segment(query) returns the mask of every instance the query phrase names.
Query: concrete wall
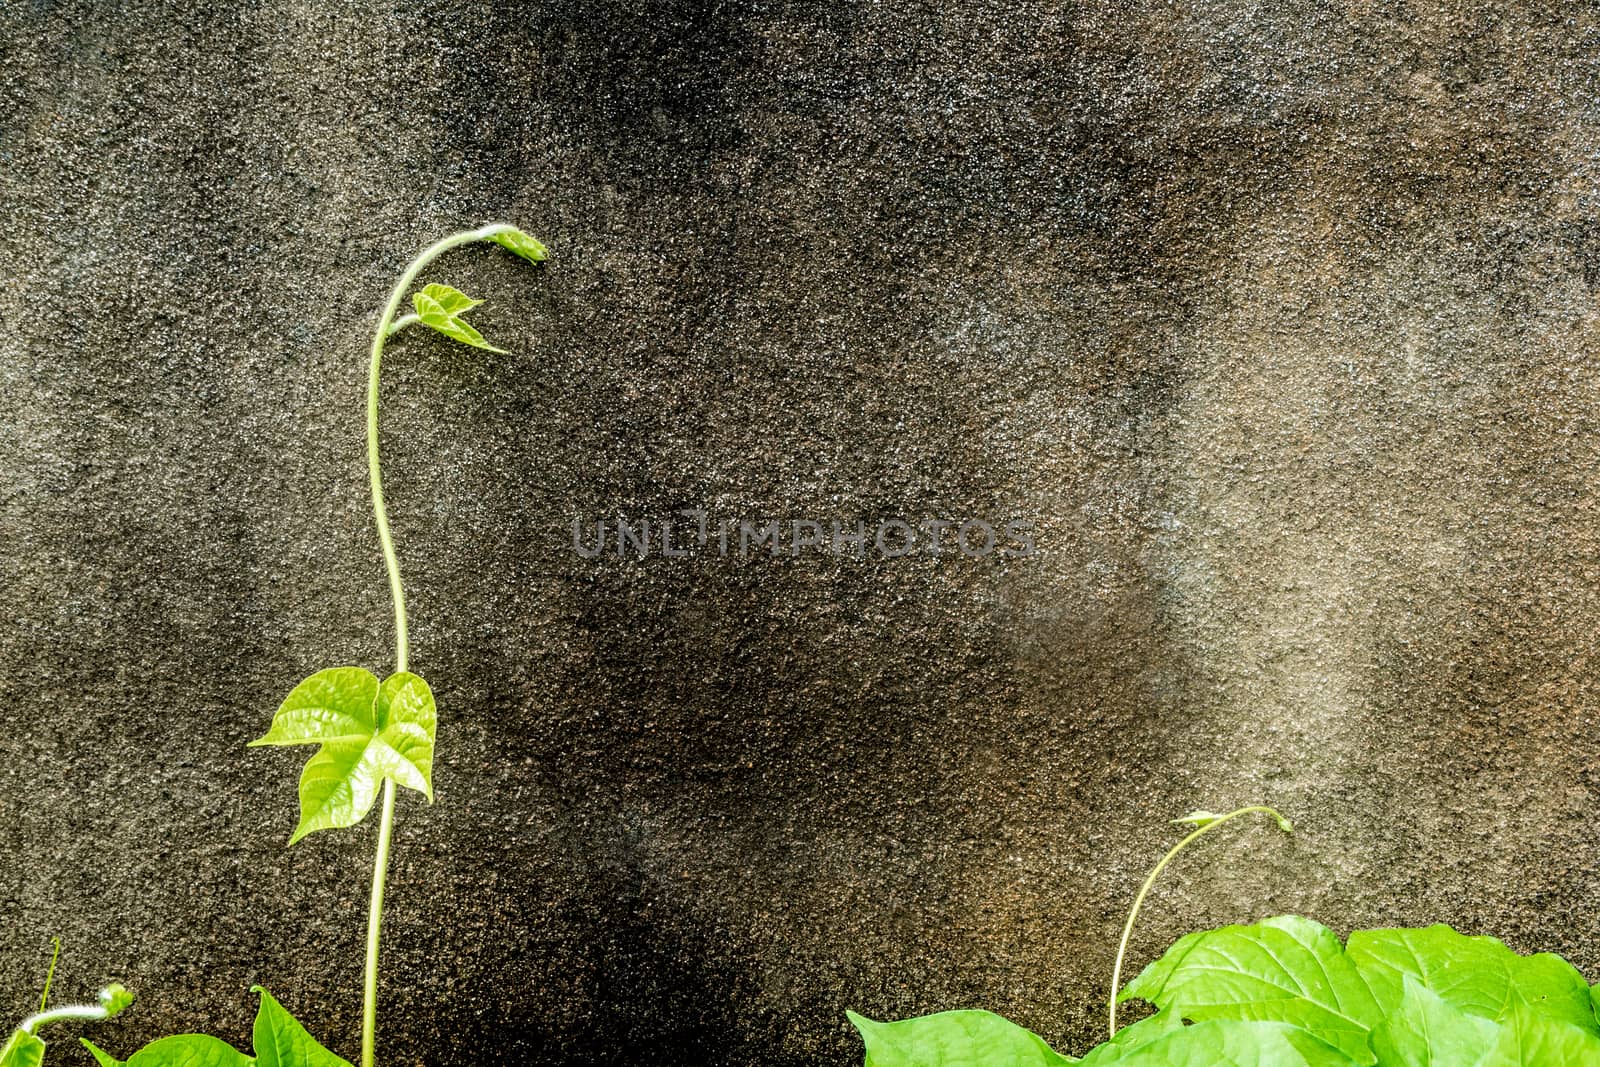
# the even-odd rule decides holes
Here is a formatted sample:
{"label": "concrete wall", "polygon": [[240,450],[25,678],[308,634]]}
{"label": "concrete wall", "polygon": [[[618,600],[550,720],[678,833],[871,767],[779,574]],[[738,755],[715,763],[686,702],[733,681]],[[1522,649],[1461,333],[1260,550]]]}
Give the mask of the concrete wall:
{"label": "concrete wall", "polygon": [[[18,1017],[37,995],[52,933],[65,936],[60,995],[120,977],[141,1002],[94,1036],[123,1054],[157,1034],[198,1027],[244,1044],[260,981],[345,1055],[355,1055],[370,825],[287,847],[300,753],[244,749],[294,681],[327,664],[390,665],[390,614],[365,495],[361,415],[368,331],[395,273],[427,240],[457,227],[508,218],[549,241],[554,256],[537,271],[492,248],[455,254],[431,275],[489,300],[477,320],[507,357],[409,335],[390,350],[384,455],[413,614],[415,660],[442,705],[436,807],[403,797],[390,897],[382,1042],[387,1064],[852,1064],[859,1053],[843,1009],[890,1017],[966,1005],[1000,1010],[1071,1050],[1092,1042],[1122,909],[1184,810],[1270,800],[1301,823],[1295,839],[1243,826],[1180,863],[1136,939],[1140,963],[1185,929],[1295,909],[1346,928],[1437,920],[1568,955],[1600,979],[1600,822],[1596,822],[1597,322],[1600,21],[1587,5],[1315,3],[348,4],[8,2],[0,13],[0,644],[0,1010]],[[1032,519],[1036,557],[587,559],[572,550],[571,520],[699,507],[723,517]]]}

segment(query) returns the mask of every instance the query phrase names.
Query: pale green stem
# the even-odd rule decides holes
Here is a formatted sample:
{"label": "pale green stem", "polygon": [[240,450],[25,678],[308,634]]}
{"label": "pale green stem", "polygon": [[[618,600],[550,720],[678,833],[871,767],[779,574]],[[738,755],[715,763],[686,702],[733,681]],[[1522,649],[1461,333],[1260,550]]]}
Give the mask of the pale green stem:
{"label": "pale green stem", "polygon": [[17,1056],[17,1050],[26,1043],[37,1053],[39,1046],[31,1044],[36,1040],[36,1030],[42,1026],[61,1021],[76,1020],[98,1021],[113,1017],[126,1008],[133,998],[119,985],[112,985],[101,990],[96,1004],[69,1005],[47,1010],[42,1007],[40,1011],[26,1018],[0,1048],[0,1064],[11,1063]]}
{"label": "pale green stem", "polygon": [[507,224],[494,224],[453,234],[431,245],[414,259],[397,282],[379,321],[372,345],[368,381],[367,412],[367,452],[374,515],[386,567],[395,616],[396,672],[407,670],[409,649],[406,612],[400,570],[384,502],[379,455],[378,428],[381,362],[384,345],[388,337],[418,320],[415,315],[408,315],[396,322],[396,315],[420,272],[437,257],[450,249],[516,230]]}
{"label": "pale green stem", "polygon": [[361,1067],[373,1067],[375,1060],[376,999],[379,957],[379,944],[386,874],[392,838],[394,805],[396,788],[393,780],[386,780],[383,793],[380,823],[370,900],[367,951],[365,965]]}
{"label": "pale green stem", "polygon": [[26,1038],[36,1037],[35,1031],[39,1027],[53,1022],[77,1019],[94,1021],[106,1019],[112,1014],[105,1005],[72,1005],[37,1013],[25,1019],[0,1048],[0,1063],[9,1062],[14,1055],[15,1048]]}
{"label": "pale green stem", "polygon": [[[423,268],[449,249],[517,230],[508,224],[493,224],[447,236],[425,249],[408,266],[396,284],[378,322],[371,350],[367,400],[367,451],[373,510],[395,613],[396,673],[408,670],[409,648],[406,610],[401,575],[382,492],[378,430],[381,358],[386,339],[419,319],[413,313],[396,320],[397,312]],[[387,779],[384,790],[372,885],[365,970],[361,1067],[374,1067],[375,1057],[376,996],[383,895],[393,831],[395,784]]]}
{"label": "pale green stem", "polygon": [[53,940],[53,952],[40,1000],[39,1012],[44,1012],[47,1008],[50,989],[52,984],[54,971],[60,956],[62,945],[62,939],[57,935]]}
{"label": "pale green stem", "polygon": [[1202,825],[1185,837],[1166,854],[1150,873],[1137,894],[1123,929],[1112,973],[1108,1005],[1109,1025],[1109,1037],[1114,1038],[1117,1031],[1117,1008],[1122,968],[1127,948],[1140,910],[1146,898],[1162,871],[1188,846],[1212,830],[1238,817],[1253,813],[1270,814],[1287,833],[1293,825],[1282,814],[1268,806],[1248,806],[1222,815]]}
{"label": "pale green stem", "polygon": [[69,1005],[40,1012],[25,1019],[18,1028],[23,1033],[33,1035],[39,1026],[55,1022],[69,1020],[102,1020],[110,1017],[110,1012],[105,1005]]}

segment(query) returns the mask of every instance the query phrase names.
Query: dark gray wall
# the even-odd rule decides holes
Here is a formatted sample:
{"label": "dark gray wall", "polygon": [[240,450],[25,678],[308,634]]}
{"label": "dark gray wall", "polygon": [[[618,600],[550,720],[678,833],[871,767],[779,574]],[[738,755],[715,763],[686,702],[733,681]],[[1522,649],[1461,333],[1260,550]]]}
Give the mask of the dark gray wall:
{"label": "dark gray wall", "polygon": [[[1569,956],[1600,978],[1600,822],[1596,822],[1597,320],[1600,23],[1591,5],[1554,3],[620,4],[7,3],[0,5],[0,670],[7,724],[0,734],[0,1011],[25,1013],[59,932],[64,996],[121,977],[141,1002],[94,1036],[121,1053],[165,1031],[199,1027],[243,1044],[260,981],[347,1056],[355,1050],[370,825],[287,848],[300,752],[244,750],[294,681],[325,664],[389,665],[389,608],[366,504],[361,431],[366,336],[393,276],[418,247],[449,229],[500,218],[521,222],[555,250],[537,271],[492,248],[456,254],[431,274],[491,300],[478,317],[504,358],[413,335],[391,349],[383,436],[395,526],[411,589],[416,667],[434,683],[443,717],[435,808],[404,796],[391,890],[382,1044],[388,1064],[851,1064],[859,1052],[842,1010],[889,1017],[965,1005],[1002,1011],[1071,1050],[1092,1042],[1121,912],[1182,811],[1267,799],[1298,818],[1298,837],[1242,826],[1173,872],[1136,941],[1139,963],[1186,928],[1298,909],[1340,927],[1442,920]],[[574,516],[661,515],[696,504],[722,515],[1032,517],[1041,553],[1031,560],[583,560],[569,545]]]}

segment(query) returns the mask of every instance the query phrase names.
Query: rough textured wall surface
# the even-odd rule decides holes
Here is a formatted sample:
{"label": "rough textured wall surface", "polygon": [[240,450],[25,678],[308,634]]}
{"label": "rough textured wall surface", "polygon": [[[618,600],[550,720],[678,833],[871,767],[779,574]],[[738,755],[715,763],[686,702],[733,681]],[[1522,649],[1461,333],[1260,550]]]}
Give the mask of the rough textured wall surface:
{"label": "rough textured wall surface", "polygon": [[[1566,954],[1600,978],[1600,822],[1595,821],[1597,542],[1600,17],[1578,3],[708,3],[3,2],[0,12],[0,568],[0,1012],[19,1017],[37,995],[52,933],[65,936],[61,994],[122,978],[142,999],[94,1036],[118,1051],[180,1028],[245,1042],[259,981],[344,1054],[354,1055],[371,825],[286,846],[301,751],[245,750],[294,681],[325,664],[390,664],[390,613],[365,495],[361,414],[366,339],[388,285],[414,251],[448,229],[508,218],[548,240],[554,257],[537,271],[492,248],[455,253],[429,274],[489,299],[478,320],[506,357],[408,334],[388,356],[383,438],[394,522],[410,588],[415,656],[443,711],[436,807],[403,796],[390,894],[381,1046],[388,1064],[852,1064],[860,1052],[843,1009],[885,1017],[970,1005],[1004,1012],[1069,1050],[1092,1042],[1121,913],[1181,811],[1266,799],[1298,819],[1297,836],[1243,827],[1181,862],[1135,941],[1141,962],[1185,929],[1295,909],[1347,928],[1438,920]],[[586,559],[572,549],[573,518],[668,515],[691,506],[730,516],[1031,518],[1036,557]]]}

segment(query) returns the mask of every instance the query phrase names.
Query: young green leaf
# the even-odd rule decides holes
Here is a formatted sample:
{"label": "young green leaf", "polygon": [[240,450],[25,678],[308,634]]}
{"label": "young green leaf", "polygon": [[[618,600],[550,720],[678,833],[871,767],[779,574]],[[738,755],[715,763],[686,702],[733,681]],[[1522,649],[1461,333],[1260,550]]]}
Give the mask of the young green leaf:
{"label": "young green leaf", "polygon": [[1588,984],[1572,966],[1552,953],[1521,957],[1495,938],[1465,936],[1442,924],[1420,929],[1383,929],[1354,932],[1348,940],[1347,953],[1386,1012],[1395,1010],[1402,999],[1404,981],[1409,977],[1456,1009],[1498,1022],[1508,1020],[1519,1006],[1599,1034]]}
{"label": "young green leaf", "polygon": [[1189,825],[1198,828],[1202,828],[1215,822],[1222,817],[1216,813],[1201,809],[1171,821],[1176,825]]}
{"label": "young green leaf", "polygon": [[1039,1036],[988,1011],[967,1010],[946,1012],[889,1023],[876,1022],[852,1012],[846,1013],[861,1035],[866,1045],[865,1067],[1049,1067],[1075,1062],[1051,1050]]}
{"label": "young green leaf", "polygon": [[429,284],[413,295],[413,303],[420,321],[431,328],[453,339],[478,348],[500,353],[506,351],[488,343],[476,329],[461,318],[464,313],[482,303],[449,286],[438,284]]}
{"label": "young green leaf", "polygon": [[199,1034],[185,1034],[158,1039],[136,1052],[126,1061],[118,1061],[86,1039],[80,1039],[102,1067],[254,1067],[256,1061],[216,1038]]}
{"label": "young green leaf", "polygon": [[1483,1067],[1600,1067],[1600,1038],[1583,1029],[1537,1013],[1525,1007],[1518,1007],[1508,1022],[1500,1027],[1499,1039],[1483,1062]]}
{"label": "young green leaf", "polygon": [[1080,1061],[1082,1067],[1104,1067],[1109,1064],[1120,1063],[1123,1057],[1137,1048],[1184,1026],[1182,1019],[1176,1012],[1162,1011],[1131,1025],[1120,1028],[1113,1038],[1097,1046]]}
{"label": "young green leaf", "polygon": [[542,262],[547,258],[548,250],[541,242],[518,229],[508,227],[506,230],[491,235],[488,239],[527,260],[534,263]]}
{"label": "young green leaf", "polygon": [[[1202,809],[1172,820],[1174,825],[1187,825],[1202,829],[1227,817],[1221,814]],[[1286,833],[1293,833],[1293,822],[1276,811],[1269,810],[1279,828]]]}
{"label": "young green leaf", "polygon": [[261,999],[253,1030],[254,1050],[258,1067],[352,1067],[347,1061],[329,1051],[314,1039],[305,1029],[264,987],[256,986],[252,991],[258,993]]}
{"label": "young green leaf", "polygon": [[123,1062],[116,1059],[97,1046],[87,1038],[80,1038],[80,1042],[91,1054],[101,1067],[122,1067]]}
{"label": "young green leaf", "polygon": [[1351,1067],[1360,1062],[1303,1029],[1283,1023],[1217,1020],[1181,1027],[1165,1036],[1141,1045],[1117,1061],[1118,1067]]}
{"label": "young green leaf", "polygon": [[1480,1067],[1499,1039],[1501,1027],[1488,1019],[1471,1015],[1454,1007],[1409,975],[1404,975],[1400,1001],[1372,1033],[1372,1046],[1382,1067]]}
{"label": "young green leaf", "polygon": [[269,732],[251,746],[321,745],[303,770],[299,790],[301,817],[290,844],[317,830],[354,825],[367,815],[385,779],[433,797],[431,776],[437,717],[433,695],[423,678],[408,672],[395,673],[380,684],[375,676],[361,668],[343,667],[318,672],[295,687],[277,711]]}
{"label": "young green leaf", "polygon": [[201,1034],[186,1034],[160,1039],[147,1045],[125,1061],[119,1061],[86,1039],[80,1039],[101,1067],[352,1067],[347,1061],[330,1052],[314,1039],[265,988],[258,986],[252,988],[261,998],[253,1030],[254,1058],[245,1055],[219,1039]]}
{"label": "young green leaf", "polygon": [[0,1048],[0,1067],[41,1067],[46,1047],[44,1042],[35,1035],[18,1030],[12,1034],[4,1046]]}
{"label": "young green leaf", "polygon": [[1379,1006],[1335,935],[1322,925],[1298,916],[1284,916],[1249,926],[1231,926],[1185,936],[1127,986],[1118,999],[1142,998],[1197,1022],[1221,1019],[1282,1022],[1300,1027],[1343,1052],[1358,1064],[1373,1064],[1367,1033],[1382,1020]]}
{"label": "young green leaf", "polygon": [[119,983],[114,983],[100,990],[97,996],[97,1002],[106,1012],[105,1018],[109,1019],[119,1014],[133,1003],[134,995]]}

